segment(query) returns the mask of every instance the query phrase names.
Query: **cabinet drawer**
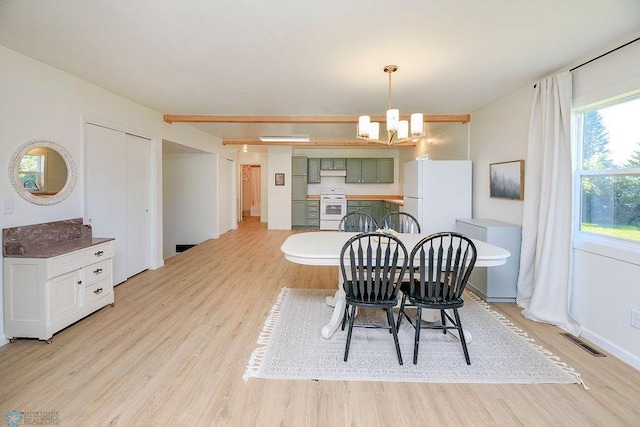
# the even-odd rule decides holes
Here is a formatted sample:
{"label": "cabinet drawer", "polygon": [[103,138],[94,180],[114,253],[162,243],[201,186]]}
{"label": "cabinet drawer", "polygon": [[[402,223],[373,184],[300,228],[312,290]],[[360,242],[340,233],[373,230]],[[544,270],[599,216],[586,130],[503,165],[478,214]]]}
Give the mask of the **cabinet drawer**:
{"label": "cabinet drawer", "polygon": [[59,275],[105,259],[113,257],[113,245],[111,241],[93,246],[50,259],[49,263],[48,274],[49,278],[54,277]]}
{"label": "cabinet drawer", "polygon": [[93,264],[82,269],[83,273],[83,282],[85,286],[90,285],[104,279],[111,279],[112,275],[112,259],[106,259],[106,260]]}
{"label": "cabinet drawer", "polygon": [[307,226],[312,227],[320,226],[319,225],[319,219],[313,218],[308,218],[307,222]]}
{"label": "cabinet drawer", "polygon": [[111,279],[106,279],[85,287],[84,290],[84,298],[85,306],[93,303],[94,302],[111,294],[113,289]]}
{"label": "cabinet drawer", "polygon": [[319,212],[313,212],[309,211],[307,214],[307,218],[310,219],[314,219],[319,218]]}

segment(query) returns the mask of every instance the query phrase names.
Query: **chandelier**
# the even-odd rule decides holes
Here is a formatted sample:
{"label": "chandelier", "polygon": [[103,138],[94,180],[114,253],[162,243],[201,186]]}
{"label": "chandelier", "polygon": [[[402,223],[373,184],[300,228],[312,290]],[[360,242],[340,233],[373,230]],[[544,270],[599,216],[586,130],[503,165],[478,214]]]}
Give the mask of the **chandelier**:
{"label": "chandelier", "polygon": [[371,117],[364,115],[359,117],[357,132],[357,138],[373,142],[391,145],[417,139],[425,136],[423,114],[421,113],[412,113],[410,123],[406,120],[400,120],[399,109],[391,109],[391,74],[398,70],[398,65],[386,65],[383,70],[388,74],[388,108],[386,114],[386,122],[387,138],[383,140],[379,139],[380,133],[380,122],[371,122]]}

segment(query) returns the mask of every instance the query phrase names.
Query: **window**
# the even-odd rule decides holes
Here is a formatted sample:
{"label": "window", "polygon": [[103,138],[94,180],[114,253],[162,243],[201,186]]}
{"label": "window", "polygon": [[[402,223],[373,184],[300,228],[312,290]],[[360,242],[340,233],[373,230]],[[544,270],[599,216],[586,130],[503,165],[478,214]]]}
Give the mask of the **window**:
{"label": "window", "polygon": [[640,242],[640,94],[611,103],[604,104],[577,112],[576,125],[578,148],[577,177],[576,182],[579,211],[577,220],[579,232],[610,239],[622,239],[628,241]]}
{"label": "window", "polygon": [[44,187],[44,176],[45,154],[30,154],[26,153],[20,162],[19,167],[19,177],[23,186],[29,190],[34,191],[38,191]]}

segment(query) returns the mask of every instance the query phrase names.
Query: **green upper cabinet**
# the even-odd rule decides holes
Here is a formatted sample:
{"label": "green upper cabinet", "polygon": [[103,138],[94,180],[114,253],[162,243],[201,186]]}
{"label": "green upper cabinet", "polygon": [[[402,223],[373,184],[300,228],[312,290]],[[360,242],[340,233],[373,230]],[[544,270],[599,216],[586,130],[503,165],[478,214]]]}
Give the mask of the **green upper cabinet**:
{"label": "green upper cabinet", "polygon": [[292,156],[292,175],[307,175],[307,157],[298,156],[294,156],[293,158]]}
{"label": "green upper cabinet", "polygon": [[376,183],[394,183],[394,158],[380,158],[376,160]]}
{"label": "green upper cabinet", "polygon": [[346,172],[345,183],[361,183],[362,181],[361,163],[361,159],[357,158],[346,158]]}
{"label": "green upper cabinet", "polygon": [[346,166],[346,159],[342,158],[323,158],[319,160],[321,160],[320,167],[321,170],[345,170]]}
{"label": "green upper cabinet", "polygon": [[361,158],[361,183],[377,183],[376,174],[376,169],[377,159],[371,158]]}
{"label": "green upper cabinet", "polygon": [[394,158],[348,158],[346,161],[346,174],[345,183],[394,183]]}
{"label": "green upper cabinet", "polygon": [[320,183],[321,181],[320,175],[321,165],[321,159],[317,158],[308,158],[308,164],[307,183]]}

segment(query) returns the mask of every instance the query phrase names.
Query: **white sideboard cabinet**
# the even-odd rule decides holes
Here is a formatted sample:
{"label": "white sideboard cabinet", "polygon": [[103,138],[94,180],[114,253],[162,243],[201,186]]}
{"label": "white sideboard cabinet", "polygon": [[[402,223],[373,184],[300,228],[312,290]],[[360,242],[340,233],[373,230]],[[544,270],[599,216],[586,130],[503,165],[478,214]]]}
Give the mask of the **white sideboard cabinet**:
{"label": "white sideboard cabinet", "polygon": [[114,303],[113,282],[113,266],[114,244],[113,239],[48,258],[4,257],[4,311],[6,336],[12,341],[16,338],[36,338],[50,342],[53,334],[107,305]]}
{"label": "white sideboard cabinet", "polygon": [[471,274],[468,285],[474,292],[489,302],[515,302],[519,269],[521,241],[521,226],[491,219],[472,218],[474,219],[456,219],[456,226],[457,231],[470,237],[507,249],[511,254],[504,265],[495,267],[475,267]]}

